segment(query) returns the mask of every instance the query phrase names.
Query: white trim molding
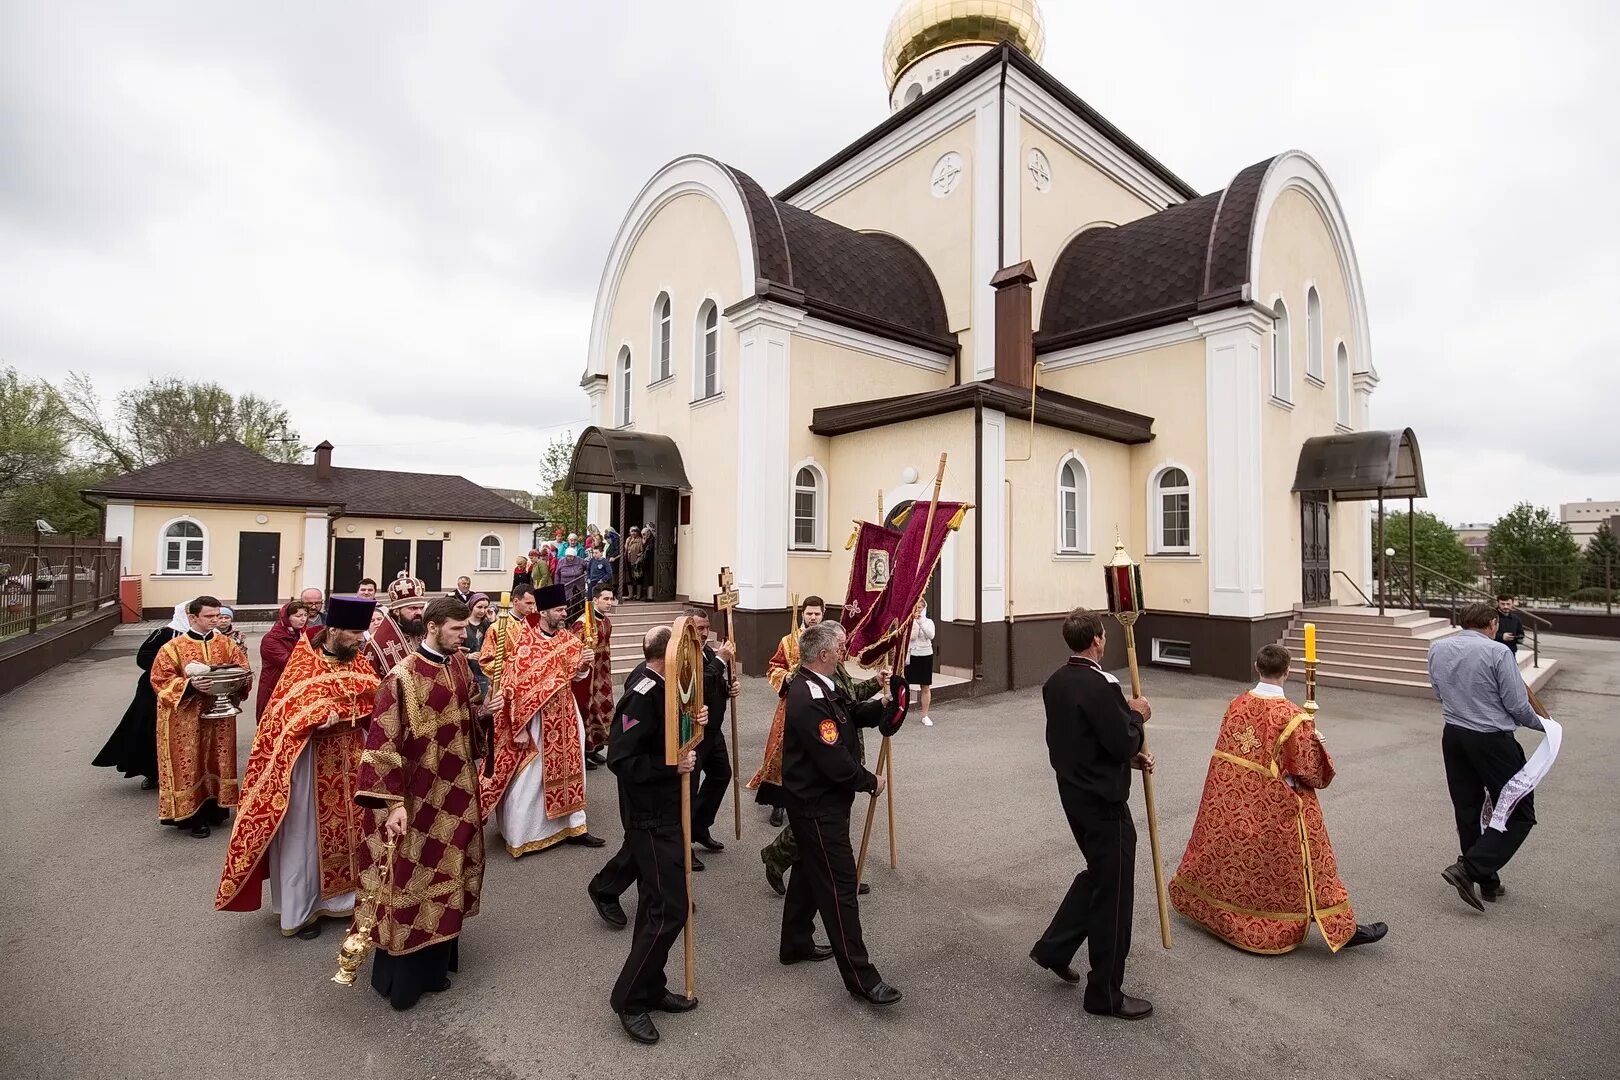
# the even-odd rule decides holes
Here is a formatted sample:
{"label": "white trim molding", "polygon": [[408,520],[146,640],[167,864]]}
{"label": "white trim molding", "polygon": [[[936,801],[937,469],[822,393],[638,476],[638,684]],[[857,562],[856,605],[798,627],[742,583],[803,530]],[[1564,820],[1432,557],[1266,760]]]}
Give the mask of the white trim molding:
{"label": "white trim molding", "polygon": [[940,374],[950,371],[952,357],[948,355],[934,352],[835,324],[815,317],[807,317],[794,328],[796,333],[802,337]]}
{"label": "white trim molding", "polygon": [[982,413],[982,466],[981,479],[982,505],[973,512],[981,516],[983,549],[978,555],[982,563],[982,618],[989,623],[1005,618],[1006,596],[1006,541],[1008,506],[1006,486],[1006,413],[985,409]]}
{"label": "white trim molding", "polygon": [[[1148,474],[1146,495],[1148,519],[1148,556],[1197,557],[1198,515],[1197,479],[1192,469],[1180,461],[1171,459],[1159,462]],[[1187,548],[1163,545],[1163,510],[1159,487],[1160,476],[1172,469],[1180,470],[1186,477],[1189,519]]]}
{"label": "white trim molding", "polygon": [[[181,514],[164,521],[157,529],[156,565],[153,572],[155,576],[184,577],[211,576],[211,564],[212,546],[210,532],[204,523],[188,514]],[[189,572],[185,570],[185,556],[184,543],[192,538],[177,538],[182,544],[179,570],[170,571],[166,567],[168,543],[168,531],[171,526],[183,522],[189,523],[201,530],[201,571]]]}
{"label": "white trim molding", "polygon": [[[1054,483],[1055,513],[1054,554],[1060,557],[1079,557],[1093,554],[1091,523],[1091,478],[1089,466],[1076,449],[1071,449],[1060,457],[1057,463]],[[1077,466],[1079,475],[1076,490],[1076,542],[1073,546],[1065,544],[1063,513],[1065,489],[1063,478],[1065,470],[1071,463]]]}
{"label": "white trim molding", "polygon": [[[789,549],[793,552],[828,552],[827,524],[830,495],[828,470],[812,456],[800,460],[789,469],[787,478],[792,497],[789,503],[790,518],[788,536]],[[801,490],[798,478],[800,471],[810,471],[815,481],[809,489],[813,495],[811,542],[807,544],[799,543],[797,536],[797,525],[799,518],[797,510],[797,497]]]}
{"label": "white trim molding", "polygon": [[133,501],[109,499],[106,504],[104,538],[109,541],[116,539],[121,541],[120,570],[121,574],[130,574],[134,572],[132,558],[133,537],[135,513]]}
{"label": "white trim molding", "polygon": [[1131,354],[1198,340],[1203,336],[1193,321],[1189,320],[1092,343],[1073,347],[1046,354],[1039,359],[1044,371],[1053,371],[1111,359]]}
{"label": "white trim molding", "polygon": [[326,508],[306,508],[303,544],[302,575],[301,589],[317,588],[324,592],[327,588],[327,566],[329,550],[330,519]]}

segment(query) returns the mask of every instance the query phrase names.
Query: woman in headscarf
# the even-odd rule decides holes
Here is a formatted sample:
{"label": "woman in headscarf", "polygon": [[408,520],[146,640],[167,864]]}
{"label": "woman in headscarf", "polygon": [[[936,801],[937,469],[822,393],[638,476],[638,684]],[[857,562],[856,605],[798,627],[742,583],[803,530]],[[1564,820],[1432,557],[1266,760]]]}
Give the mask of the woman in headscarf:
{"label": "woman in headscarf", "polygon": [[190,628],[186,613],[187,601],[175,605],[172,621],[148,634],[137,652],[136,662],[141,671],[133,698],[115,731],[93,761],[93,766],[118,768],[126,778],[143,776],[142,790],[156,789],[158,772],[156,741],[157,729],[157,699],[149,678],[151,668],[159,650],[170,640]]}
{"label": "woman in headscarf", "polygon": [[222,605],[215,629],[216,633],[229,638],[239,645],[245,644],[245,636],[243,631],[234,627],[234,611],[231,607]]}
{"label": "woman in headscarf", "polygon": [[258,678],[256,718],[263,716],[278,680],[307,626],[311,610],[309,606],[301,601],[294,601],[283,606],[275,624],[265,635],[260,644],[261,667]]}
{"label": "woman in headscarf", "polygon": [[516,563],[516,567],[513,574],[512,588],[515,590],[519,585],[525,584],[533,586],[534,582],[529,560],[526,556],[518,556]]}

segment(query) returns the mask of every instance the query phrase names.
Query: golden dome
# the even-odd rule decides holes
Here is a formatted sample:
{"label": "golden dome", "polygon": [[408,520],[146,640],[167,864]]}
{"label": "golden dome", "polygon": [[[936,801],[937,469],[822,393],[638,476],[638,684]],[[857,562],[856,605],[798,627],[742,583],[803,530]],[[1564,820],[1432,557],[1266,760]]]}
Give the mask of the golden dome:
{"label": "golden dome", "polygon": [[1007,40],[1038,61],[1041,57],[1045,38],[1044,23],[1036,0],[905,0],[891,22],[884,46],[884,73],[889,90],[893,92],[902,73],[916,61],[930,54],[952,46],[975,44],[995,45]]}

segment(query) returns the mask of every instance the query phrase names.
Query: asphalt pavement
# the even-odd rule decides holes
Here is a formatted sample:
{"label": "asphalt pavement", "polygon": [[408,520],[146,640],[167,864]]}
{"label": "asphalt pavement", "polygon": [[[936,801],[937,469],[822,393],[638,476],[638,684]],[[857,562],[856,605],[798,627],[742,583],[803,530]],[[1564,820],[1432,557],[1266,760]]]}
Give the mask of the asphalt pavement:
{"label": "asphalt pavement", "polygon": [[[1026,956],[1080,865],[1047,765],[1039,691],[938,706],[933,729],[911,722],[895,742],[900,866],[890,869],[880,813],[862,916],[874,962],[906,1000],[879,1012],[847,996],[831,964],[780,967],[775,957],[781,902],[767,887],[757,852],[773,832],[745,792],[742,843],[733,842],[729,798],[719,820],[727,845],[696,878],[699,1010],[657,1019],[665,1040],[649,1050],[624,1037],[606,1001],[630,940],[597,919],[584,884],[611,851],[564,847],[512,861],[491,834],[482,913],[467,924],[455,988],[397,1015],[363,983],[347,990],[329,982],[343,928],[331,922],[318,940],[283,939],[272,915],[212,911],[227,836],[196,840],[156,824],[155,793],[88,764],[124,710],[136,680],[135,639],[117,638],[0,699],[0,892],[9,996],[0,1015],[0,1079],[358,1078],[887,1077],[1333,1078],[1610,1078],[1620,1075],[1620,937],[1615,899],[1620,890],[1620,643],[1544,637],[1544,649],[1567,664],[1542,699],[1566,727],[1562,756],[1536,796],[1539,824],[1504,874],[1507,896],[1479,915],[1438,877],[1457,852],[1439,752],[1439,706],[1423,701],[1325,689],[1320,719],[1339,773],[1321,801],[1358,918],[1390,923],[1384,943],[1331,956],[1318,935],[1287,957],[1241,954],[1173,915],[1174,949],[1160,947],[1141,796],[1133,796],[1141,842],[1127,991],[1153,999],[1156,1014],[1136,1024],[1085,1015],[1078,991],[1032,965]],[[1146,672],[1164,859],[1172,873],[1191,828],[1214,735],[1234,683],[1156,669]],[[758,763],[773,701],[764,680],[747,680],[739,714],[745,779]],[[621,834],[611,774],[589,773],[590,827],[616,845]],[[242,718],[237,748],[245,763],[252,721]]]}

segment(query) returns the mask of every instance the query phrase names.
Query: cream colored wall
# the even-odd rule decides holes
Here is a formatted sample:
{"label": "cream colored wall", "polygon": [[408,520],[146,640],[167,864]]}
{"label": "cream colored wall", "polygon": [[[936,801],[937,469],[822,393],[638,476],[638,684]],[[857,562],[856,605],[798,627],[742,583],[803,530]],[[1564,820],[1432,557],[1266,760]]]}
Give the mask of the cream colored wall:
{"label": "cream colored wall", "polygon": [[[1300,449],[1306,439],[1336,431],[1335,353],[1338,340],[1347,343],[1353,372],[1358,348],[1347,286],[1342,275],[1329,227],[1313,204],[1301,192],[1289,190],[1276,199],[1262,235],[1260,278],[1255,298],[1269,311],[1280,295],[1288,309],[1292,407],[1273,404],[1270,343],[1263,353],[1262,436],[1265,503],[1266,605],[1273,611],[1285,611],[1302,599],[1299,497],[1291,492]],[[1331,565],[1363,583],[1370,558],[1366,531],[1367,509],[1365,504],[1335,502],[1332,507]],[[1323,383],[1306,378],[1307,336],[1307,287],[1314,282],[1321,302],[1323,329]],[[1361,604],[1361,596],[1335,576],[1333,597],[1342,604]]]}
{"label": "cream colored wall", "polygon": [[[1121,225],[1164,208],[1147,203],[1084,158],[1073,152],[1026,117],[1021,122],[1019,169],[1022,258],[1032,262],[1038,279],[1033,287],[1035,312],[1038,316],[1046,282],[1062,249],[1084,226],[1101,221]],[[1043,150],[1051,165],[1051,185],[1045,193],[1037,190],[1026,164],[1032,149]]]}
{"label": "cream colored wall", "polygon": [[[142,606],[148,608],[168,607],[206,593],[232,605],[236,599],[238,579],[239,537],[244,532],[280,533],[280,559],[278,567],[278,595],[290,596],[301,579],[305,513],[302,509],[275,509],[251,507],[137,503],[134,508],[130,572],[143,575]],[[172,520],[183,517],[192,519],[202,526],[206,535],[204,575],[167,575],[160,573],[160,535]],[[261,514],[267,519],[262,524],[255,519]]]}
{"label": "cream colored wall", "polygon": [[[416,573],[416,540],[443,540],[442,584],[444,592],[454,589],[457,576],[471,577],[474,592],[498,593],[510,589],[512,572],[517,556],[528,552],[532,546],[532,526],[419,519],[388,519],[345,516],[335,520],[334,527],[338,538],[365,540],[365,575],[379,582],[379,591],[386,591],[388,583],[382,576],[383,540],[411,540],[412,574]],[[500,570],[483,572],[478,570],[480,540],[492,532],[502,540],[502,564]]]}
{"label": "cream colored wall", "polygon": [[[1205,346],[1201,339],[1041,374],[1041,384],[1057,391],[1154,417],[1154,440],[1128,448],[1130,513],[1119,525],[1128,551],[1143,564],[1143,588],[1150,608],[1171,611],[1204,612],[1208,610],[1208,572],[1204,557],[1208,550],[1206,454],[1207,450]],[[1193,486],[1195,556],[1161,556],[1147,554],[1149,508],[1147,486],[1150,475],[1168,461],[1186,468]],[[1093,545],[1103,545],[1094,532]]]}
{"label": "cream colored wall", "polygon": [[[1012,555],[1011,578],[1012,611],[1015,617],[1066,611],[1076,606],[1103,607],[1106,601],[1101,567],[1112,557],[1116,523],[1122,529],[1128,526],[1134,513],[1131,450],[1126,445],[1039,425],[1031,442],[1029,422],[1009,417],[1007,441],[1012,536],[1008,548]],[[1088,556],[1058,553],[1058,467],[1071,451],[1078,454],[1086,466],[1089,489],[1090,548]],[[1080,544],[1086,545],[1084,529]]]}
{"label": "cream colored wall", "polygon": [[[713,299],[722,311],[741,298],[735,241],[723,212],[703,195],[679,196],[660,209],[636,243],[628,259],[604,338],[609,357],[609,401],[616,423],[621,381],[617,361],[621,345],[628,344],[633,354],[632,428],[671,437],[678,445],[692,489],[691,525],[679,528],[677,593],[706,598],[715,592],[718,568],[734,561],[736,542],[737,441],[736,380],[738,336],[723,316],[720,320],[720,398],[693,404],[697,314],[705,299]],[[653,310],[658,293],[668,291],[672,301],[672,379],[649,386],[655,352]]]}
{"label": "cream colored wall", "polygon": [[[962,334],[963,355],[972,356],[971,328],[972,274],[972,214],[974,199],[973,151],[976,119],[970,118],[815,210],[818,215],[858,231],[888,232],[912,245],[927,261],[942,291],[951,331]],[[955,190],[946,198],[934,198],[930,187],[933,168],[942,156],[953,151],[962,156],[963,175]]]}
{"label": "cream colored wall", "polygon": [[[857,520],[872,520],[877,512],[878,492],[891,492],[901,487],[905,468],[914,468],[925,487],[930,489],[940,453],[949,455],[941,497],[949,501],[974,501],[974,439],[971,409],[832,438],[826,462],[830,470],[828,537],[830,552],[826,558],[789,556],[789,589],[802,596],[814,592],[833,602],[841,602],[846,594],[852,555],[843,548]],[[957,620],[971,619],[973,611],[974,520],[972,512],[952,542],[955,582],[941,582],[941,587],[954,589]]]}

